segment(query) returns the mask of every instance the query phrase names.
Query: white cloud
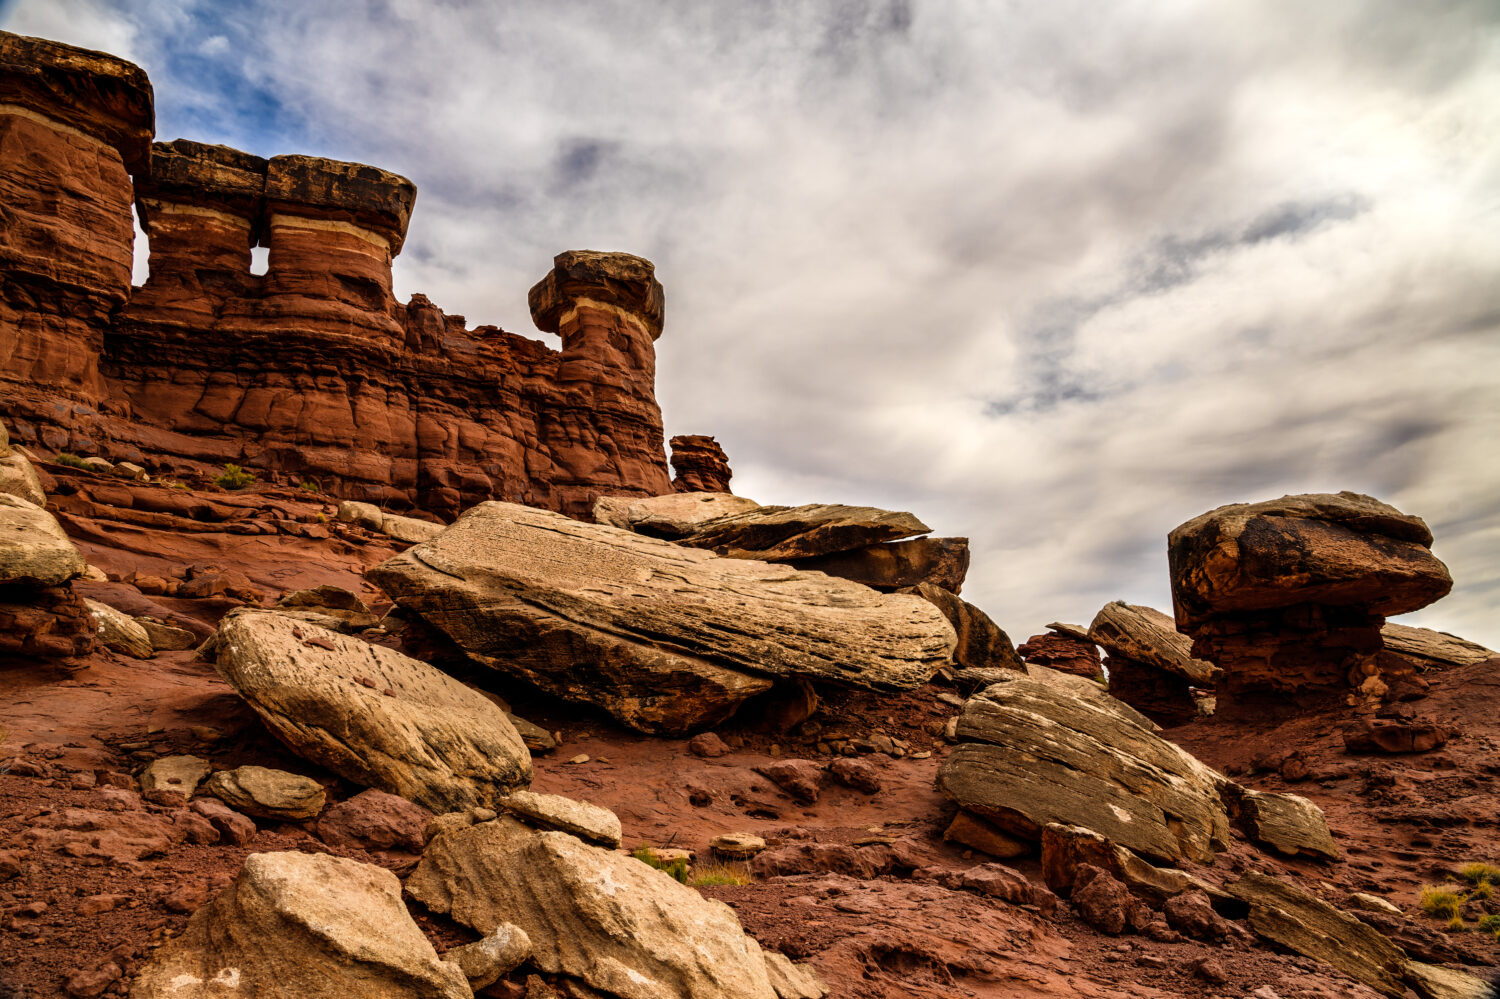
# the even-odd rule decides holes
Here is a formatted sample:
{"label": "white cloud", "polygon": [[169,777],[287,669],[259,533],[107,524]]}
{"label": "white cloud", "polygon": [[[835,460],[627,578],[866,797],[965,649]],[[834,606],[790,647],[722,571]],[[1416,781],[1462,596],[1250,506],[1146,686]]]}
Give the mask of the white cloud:
{"label": "white cloud", "polygon": [[[1459,586],[1417,619],[1500,647],[1500,459],[1500,290],[1500,31],[1490,3],[1172,1],[1153,5],[823,2],[633,4],[621,2],[261,4],[235,10],[186,0],[164,8],[83,4],[93,23],[125,37],[155,80],[164,137],[185,121],[224,123],[222,136],[298,134],[306,152],[365,160],[410,175],[422,189],[396,282],[469,319],[530,333],[524,294],[562,248],[626,249],[655,259],[669,298],[657,385],[670,432],[714,432],[729,451],[739,490],[764,501],[848,500],[912,508],[941,532],[971,535],[976,550],[967,593],[1020,641],[1056,617],[1084,622],[1108,598],[1168,605],[1164,537],[1175,524],[1218,504],[1310,490],[1363,489],[1430,520]],[[176,55],[223,39],[223,66],[275,101],[241,109],[242,95],[195,76]],[[23,3],[11,20],[46,19],[45,3]]]}

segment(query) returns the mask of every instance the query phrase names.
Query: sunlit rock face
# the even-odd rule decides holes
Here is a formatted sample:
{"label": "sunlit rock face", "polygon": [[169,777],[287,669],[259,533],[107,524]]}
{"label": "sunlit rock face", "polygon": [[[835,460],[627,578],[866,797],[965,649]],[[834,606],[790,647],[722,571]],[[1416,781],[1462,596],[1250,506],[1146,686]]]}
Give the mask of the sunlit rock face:
{"label": "sunlit rock face", "polygon": [[[538,327],[561,337],[561,350],[490,326],[472,329],[419,294],[403,305],[393,296],[391,266],[403,243],[417,192],[412,181],[376,167],[299,155],[264,157],[184,139],[153,144],[153,93],[143,72],[120,59],[36,39],[0,33],[0,303],[0,365],[14,437],[43,451],[68,451],[189,468],[234,462],[292,482],[311,479],[336,496],[449,515],[483,500],[500,499],[586,516],[599,495],[654,496],[672,491],[655,394],[655,343],[663,329],[664,295],[650,262],[627,254],[574,251],[561,254],[530,296]],[[150,244],[150,275],[143,288],[131,288],[133,202]],[[267,273],[251,274],[251,249],[269,247]]]}

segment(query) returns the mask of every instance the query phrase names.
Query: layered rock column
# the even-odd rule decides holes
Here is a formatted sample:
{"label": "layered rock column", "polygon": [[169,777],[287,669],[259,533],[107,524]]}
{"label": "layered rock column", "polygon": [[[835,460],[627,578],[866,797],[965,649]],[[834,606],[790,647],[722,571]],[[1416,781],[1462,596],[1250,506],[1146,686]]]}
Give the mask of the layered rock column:
{"label": "layered rock column", "polygon": [[698,435],[679,435],[670,440],[670,462],[675,474],[673,489],[678,492],[709,492],[728,493],[732,474],[725,451],[712,436]]}
{"label": "layered rock column", "polygon": [[1176,628],[1193,638],[1192,654],[1223,668],[1217,711],[1235,713],[1299,704],[1304,705],[1351,692],[1373,697],[1383,691],[1378,662],[1385,616],[1413,611],[1445,595],[1453,585],[1447,569],[1431,552],[1432,535],[1423,521],[1367,496],[1347,492],[1290,496],[1267,502],[1224,506],[1177,527],[1168,538]]}
{"label": "layered rock column", "polygon": [[[46,401],[63,398],[97,406],[106,393],[97,368],[104,326],[130,295],[133,252],[131,174],[147,169],[154,122],[152,87],[139,67],[110,56],[44,40],[0,32],[0,378],[15,395],[11,410],[47,416]],[[29,439],[29,422],[17,421],[18,437]]]}
{"label": "layered rock column", "polygon": [[[629,254],[571,250],[555,257],[553,271],[530,290],[529,303],[533,319],[540,330],[559,334],[563,345],[555,379],[564,403],[542,428],[558,473],[554,478],[554,495],[565,509],[574,498],[586,496],[589,504],[599,493],[626,492],[642,495],[660,495],[673,491],[665,470],[662,419],[654,396],[655,343],[663,329],[664,294],[650,261]],[[618,488],[606,485],[612,477]]]}

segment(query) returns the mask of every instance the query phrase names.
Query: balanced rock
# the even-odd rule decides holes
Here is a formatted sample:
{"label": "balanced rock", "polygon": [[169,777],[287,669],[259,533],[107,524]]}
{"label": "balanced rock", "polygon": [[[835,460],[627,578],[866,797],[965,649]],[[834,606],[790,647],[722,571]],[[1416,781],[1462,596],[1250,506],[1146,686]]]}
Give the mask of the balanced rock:
{"label": "balanced rock", "polygon": [[1267,502],[1220,507],[1177,527],[1169,536],[1169,560],[1177,629],[1193,637],[1193,654],[1223,668],[1218,710],[1249,711],[1268,698],[1288,704],[1341,694],[1377,673],[1384,616],[1418,609],[1448,593],[1453,584],[1447,568],[1431,553],[1432,535],[1423,521],[1367,496],[1347,492],[1290,496]]}
{"label": "balanced rock", "polygon": [[432,840],[405,888],[422,904],[486,935],[507,921],[523,929],[532,943],[531,961],[543,972],[577,977],[593,989],[630,999],[689,996],[699,999],[777,999],[762,950],[741,928],[733,910],[631,857],[584,843],[564,832],[532,830],[505,817],[468,826],[449,823]]}
{"label": "balanced rock", "polygon": [[1085,826],[1142,855],[1171,862],[1185,859],[1205,864],[1229,844],[1229,820],[1218,794],[1219,776],[1183,750],[1153,734],[1151,723],[1088,681],[1058,673],[1057,678],[1076,682],[1067,686],[1016,673],[982,690],[967,702],[957,724],[958,745],[939,768],[938,789],[947,797],[1014,837],[1037,842],[1048,823]]}
{"label": "balanced rock", "polygon": [[612,811],[597,805],[556,795],[542,794],[526,791],[516,791],[496,802],[498,809],[536,827],[565,832],[591,843],[610,848],[618,847],[621,843],[622,833],[620,821]]}
{"label": "balanced rock", "polygon": [[530,784],[531,757],[504,712],[479,693],[426,664],[382,648],[270,612],[241,611],[225,619],[214,643],[217,672],[241,695],[272,732],[299,755],[354,782],[397,794],[438,813],[492,803],[512,790]]}
{"label": "balanced rock", "polygon": [[603,525],[584,524],[545,511],[492,501],[473,508],[435,539],[391,559],[366,573],[399,605],[451,638],[470,657],[569,700],[602,707],[631,728],[658,734],[679,734],[720,721],[778,677],[840,682],[877,690],[913,689],[950,659],[953,631],[934,607],[913,597],[880,594],[857,584],[751,560],[729,559]]}
{"label": "balanced rock", "polygon": [[1163,725],[1179,724],[1196,717],[1198,710],[1190,688],[1212,688],[1219,670],[1213,664],[1191,657],[1192,640],[1176,631],[1172,618],[1152,608],[1118,601],[1104,605],[1089,627],[1089,639],[1108,653],[1107,666],[1110,693]]}
{"label": "balanced rock", "polygon": [[722,517],[760,508],[755,501],[723,492],[679,492],[656,497],[642,498],[602,496],[594,502],[593,515],[595,522],[656,537],[671,539],[680,538],[691,534],[704,524]]}
{"label": "balanced rock", "polygon": [[859,549],[797,560],[797,567],[847,579],[887,592],[895,591],[925,583],[956,593],[960,593],[970,562],[968,538],[943,537],[914,539],[881,543]]}
{"label": "balanced rock", "polygon": [[725,516],[701,526],[698,531],[681,539],[680,543],[691,547],[708,549],[723,557],[772,561],[796,560],[865,548],[874,544],[929,533],[930,529],[910,513],[835,504],[810,504],[792,508],[769,506]]}
{"label": "balanced rock", "polygon": [[1399,997],[1404,994],[1403,975],[1408,962],[1405,954],[1386,937],[1353,916],[1284,881],[1263,874],[1251,873],[1225,887],[1233,896],[1249,905],[1249,925],[1257,935],[1305,956],[1325,962],[1387,996]]}
{"label": "balanced rock", "polygon": [[85,599],[84,604],[96,620],[96,632],[99,643],[112,650],[137,659],[149,659],[154,655],[155,647],[147,630],[130,616],[112,607],[94,600]]}
{"label": "balanced rock", "polygon": [[354,996],[381,999],[470,999],[472,992],[458,965],[442,961],[406,910],[396,876],[382,868],[324,854],[285,852],[252,854],[231,886],[192,916],[182,934],[154,952],[130,989],[134,999],[213,999],[241,995],[270,999],[343,999]]}
{"label": "balanced rock", "polygon": [[316,817],[322,810],[327,798],[323,787],[311,778],[273,769],[256,766],[245,766],[216,773],[204,784],[205,791],[238,811],[259,818],[296,821]]}

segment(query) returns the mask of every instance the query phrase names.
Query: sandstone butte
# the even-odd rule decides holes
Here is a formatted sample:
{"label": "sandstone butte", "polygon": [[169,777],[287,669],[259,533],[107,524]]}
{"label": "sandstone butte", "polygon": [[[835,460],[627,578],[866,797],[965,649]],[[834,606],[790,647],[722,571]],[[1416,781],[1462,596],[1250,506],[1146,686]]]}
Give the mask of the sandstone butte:
{"label": "sandstone butte", "polygon": [[[392,295],[392,261],[401,251],[418,190],[410,180],[376,167],[301,155],[262,156],[185,139],[154,143],[153,91],[142,70],[118,57],[0,32],[0,285],[0,394],[15,441],[47,457],[64,452],[128,461],[180,475],[238,463],[274,480],[314,483],[335,496],[451,517],[476,502],[498,498],[585,517],[597,495],[652,496],[673,491],[655,394],[655,343],[663,331],[664,295],[650,262],[627,254],[578,251],[559,254],[528,300],[538,328],[561,337],[560,349],[488,325],[471,329],[418,293],[403,305]],[[726,489],[730,474],[722,449],[708,436],[679,437],[673,458],[679,490]],[[133,204],[150,243],[149,279],[132,288]],[[268,271],[251,273],[251,249],[269,247]]]}

